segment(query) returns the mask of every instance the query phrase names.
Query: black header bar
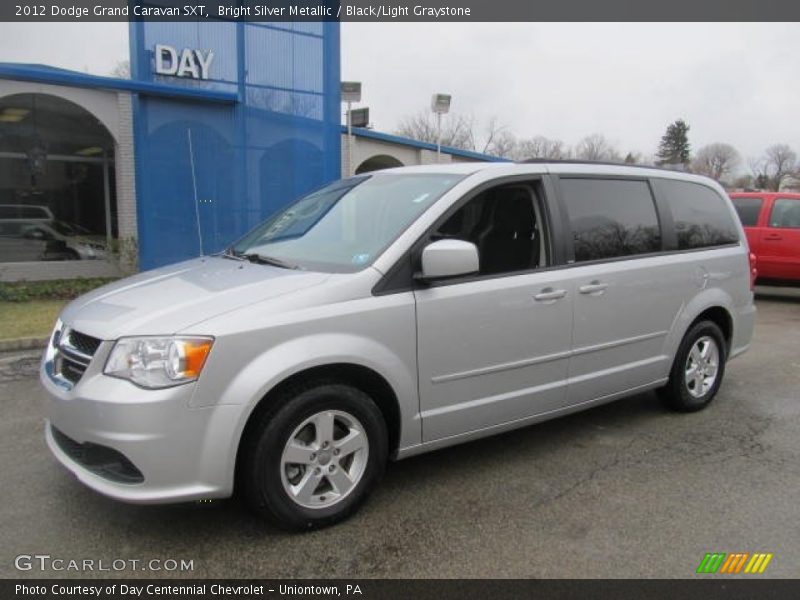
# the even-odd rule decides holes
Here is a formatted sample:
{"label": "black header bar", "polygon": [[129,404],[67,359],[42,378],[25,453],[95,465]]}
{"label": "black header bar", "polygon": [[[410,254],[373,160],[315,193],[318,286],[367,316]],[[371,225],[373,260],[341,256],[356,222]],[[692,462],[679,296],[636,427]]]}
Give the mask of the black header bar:
{"label": "black header bar", "polygon": [[186,600],[257,599],[374,600],[486,600],[524,599],[595,600],[753,600],[773,600],[796,599],[800,590],[799,581],[728,577],[713,575],[701,579],[687,580],[365,580],[270,580],[94,579],[54,579],[0,580],[0,597],[4,600],[20,599],[41,600],[81,600],[90,599],[115,600],[124,598]]}
{"label": "black header bar", "polygon": [[366,0],[310,0],[302,2],[275,0],[47,0],[40,2],[21,0],[4,0],[0,4],[0,22],[91,22],[140,20],[193,22],[217,19],[258,22],[317,21],[391,22],[580,22],[584,21],[601,22],[783,22],[800,20],[800,3],[781,0],[673,0],[666,2],[644,2],[640,0],[533,0],[424,0],[382,2]]}

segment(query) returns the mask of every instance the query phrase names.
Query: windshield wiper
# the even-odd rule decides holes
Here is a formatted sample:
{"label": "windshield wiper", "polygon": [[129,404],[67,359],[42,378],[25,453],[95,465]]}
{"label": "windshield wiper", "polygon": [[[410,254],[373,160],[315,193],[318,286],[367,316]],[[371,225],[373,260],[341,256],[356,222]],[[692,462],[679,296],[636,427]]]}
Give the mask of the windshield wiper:
{"label": "windshield wiper", "polygon": [[243,253],[245,254],[237,255],[254,263],[269,265],[287,269],[298,270],[303,269],[298,265],[287,262],[277,258],[263,255],[256,253]]}
{"label": "windshield wiper", "polygon": [[224,250],[220,255],[221,257],[235,260],[240,261],[246,261],[247,259],[241,255],[236,253],[234,249],[229,247]]}

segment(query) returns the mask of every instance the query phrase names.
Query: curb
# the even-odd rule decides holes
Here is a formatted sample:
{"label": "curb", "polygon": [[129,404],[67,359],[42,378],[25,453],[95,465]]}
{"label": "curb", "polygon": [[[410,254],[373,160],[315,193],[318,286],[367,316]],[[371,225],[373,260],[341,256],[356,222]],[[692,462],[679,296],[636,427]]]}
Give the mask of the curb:
{"label": "curb", "polygon": [[46,347],[49,340],[49,336],[45,337],[33,337],[10,339],[0,340],[0,352],[7,352],[24,350],[41,349]]}

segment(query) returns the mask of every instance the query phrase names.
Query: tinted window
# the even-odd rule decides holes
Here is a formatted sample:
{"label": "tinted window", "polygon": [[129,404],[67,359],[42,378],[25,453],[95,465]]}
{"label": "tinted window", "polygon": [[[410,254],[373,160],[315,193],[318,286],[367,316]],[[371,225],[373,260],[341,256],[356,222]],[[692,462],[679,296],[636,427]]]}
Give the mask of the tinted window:
{"label": "tinted window", "polygon": [[764,200],[760,198],[748,198],[733,198],[732,200],[737,213],[743,226],[750,227],[756,226],[760,212]]}
{"label": "tinted window", "polygon": [[575,261],[585,261],[653,252],[660,249],[660,230],[654,203],[648,184],[643,181],[600,179],[561,179],[561,186],[573,234]]}
{"label": "tinted window", "polygon": [[800,200],[794,199],[776,199],[773,206],[769,224],[770,227],[789,228],[800,228]]}
{"label": "tinted window", "polygon": [[660,180],[659,184],[672,212],[679,249],[689,249],[734,243],[738,242],[738,235],[734,220],[723,198],[710,188],[700,184],[671,180]]}

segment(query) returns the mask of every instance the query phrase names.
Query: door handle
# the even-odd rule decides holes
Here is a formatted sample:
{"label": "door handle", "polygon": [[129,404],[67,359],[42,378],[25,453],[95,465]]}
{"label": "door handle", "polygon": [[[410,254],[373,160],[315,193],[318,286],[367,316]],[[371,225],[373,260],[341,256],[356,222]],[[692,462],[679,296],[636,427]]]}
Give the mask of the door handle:
{"label": "door handle", "polygon": [[567,291],[563,289],[556,290],[552,288],[544,288],[542,292],[538,293],[533,296],[534,300],[541,302],[548,301],[552,301],[560,299],[566,296]]}
{"label": "door handle", "polygon": [[578,287],[581,294],[596,294],[598,295],[604,292],[607,288],[609,284],[596,281],[594,281],[589,284]]}
{"label": "door handle", "polygon": [[770,234],[764,237],[765,240],[772,240],[779,241],[783,239],[781,235],[775,234]]}

